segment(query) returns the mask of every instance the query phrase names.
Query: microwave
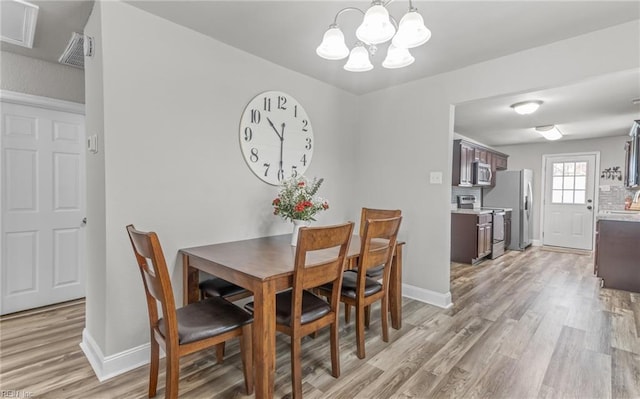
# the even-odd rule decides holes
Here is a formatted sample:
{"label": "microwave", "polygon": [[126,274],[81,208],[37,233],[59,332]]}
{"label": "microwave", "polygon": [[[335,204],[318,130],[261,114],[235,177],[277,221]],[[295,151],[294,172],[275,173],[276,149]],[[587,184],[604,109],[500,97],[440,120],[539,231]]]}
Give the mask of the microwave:
{"label": "microwave", "polygon": [[472,184],[476,186],[487,186],[491,185],[492,176],[491,165],[484,163],[476,161],[477,162],[473,162],[472,177]]}

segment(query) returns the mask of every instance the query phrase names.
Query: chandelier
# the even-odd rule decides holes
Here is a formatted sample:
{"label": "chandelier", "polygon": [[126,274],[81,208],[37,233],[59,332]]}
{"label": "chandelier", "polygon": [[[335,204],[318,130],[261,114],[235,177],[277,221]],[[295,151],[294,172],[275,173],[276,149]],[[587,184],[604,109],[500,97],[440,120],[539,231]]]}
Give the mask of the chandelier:
{"label": "chandelier", "polygon": [[[423,18],[409,0],[409,10],[402,18],[398,24],[385,7],[394,0],[385,1],[374,0],[366,13],[357,7],[346,7],[337,12],[333,22],[324,34],[322,42],[316,49],[316,53],[321,57],[328,60],[339,60],[349,57],[344,67],[345,70],[353,72],[364,72],[373,69],[368,55],[376,55],[377,45],[391,41],[385,58],[382,63],[383,67],[391,69],[404,67],[413,63],[416,59],[410,54],[409,49],[419,46],[427,42],[431,36],[431,32],[424,24]],[[364,15],[363,21],[357,29],[355,33],[358,40],[350,51],[346,45],[344,35],[337,23],[338,16],[349,11],[357,11]]]}

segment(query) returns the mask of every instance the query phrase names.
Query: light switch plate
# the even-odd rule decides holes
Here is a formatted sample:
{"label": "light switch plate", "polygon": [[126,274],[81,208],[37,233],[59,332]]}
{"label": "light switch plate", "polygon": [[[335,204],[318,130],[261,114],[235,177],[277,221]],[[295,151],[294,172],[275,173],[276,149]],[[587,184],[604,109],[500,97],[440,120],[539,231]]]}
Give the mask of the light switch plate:
{"label": "light switch plate", "polygon": [[92,135],[88,137],[87,138],[87,146],[89,151],[94,154],[98,152],[98,139],[97,135]]}
{"label": "light switch plate", "polygon": [[430,172],[430,183],[433,184],[442,184],[443,180],[442,176],[443,176],[442,172]]}

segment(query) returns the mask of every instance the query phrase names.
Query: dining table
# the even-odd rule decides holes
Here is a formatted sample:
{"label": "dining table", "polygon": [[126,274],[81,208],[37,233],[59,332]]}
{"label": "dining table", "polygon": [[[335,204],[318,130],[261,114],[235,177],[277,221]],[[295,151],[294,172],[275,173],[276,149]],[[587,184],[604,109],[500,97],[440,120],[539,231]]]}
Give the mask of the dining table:
{"label": "dining table", "polygon": [[[255,395],[256,399],[272,398],[274,391],[275,361],[276,356],[275,299],[276,293],[292,287],[296,246],[291,246],[291,234],[285,234],[179,249],[183,264],[183,301],[184,305],[200,300],[198,289],[200,270],[240,286],[252,292],[254,297],[254,319],[252,329],[252,344],[255,379]],[[392,328],[401,329],[402,307],[402,249],[405,243],[398,240],[392,262],[389,292],[389,303]],[[361,242],[360,236],[354,235],[351,240],[347,255],[346,269],[355,268],[359,257]]]}

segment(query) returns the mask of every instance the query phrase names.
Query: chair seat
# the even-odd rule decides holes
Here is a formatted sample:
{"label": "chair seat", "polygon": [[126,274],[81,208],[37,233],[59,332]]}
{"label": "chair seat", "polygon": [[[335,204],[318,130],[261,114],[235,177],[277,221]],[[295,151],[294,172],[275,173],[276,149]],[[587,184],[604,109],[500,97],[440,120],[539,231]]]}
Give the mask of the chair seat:
{"label": "chair seat", "polygon": [[213,297],[217,296],[224,297],[232,296],[246,291],[245,289],[232,283],[220,278],[214,278],[203,281],[199,285],[199,289],[208,297]]}
{"label": "chair seat", "polygon": [[[219,335],[237,328],[253,321],[252,315],[230,302],[220,297],[212,297],[183,307],[176,310],[178,330],[179,344],[185,344]],[[164,318],[158,320],[158,328],[161,334],[166,335],[166,328]]]}
{"label": "chair seat", "polygon": [[[380,264],[380,265],[372,267],[369,268],[366,273],[367,277],[378,279],[382,276],[384,269],[384,264]],[[358,268],[356,268],[351,270],[350,271],[357,273]]]}
{"label": "chair seat", "polygon": [[[343,296],[355,299],[356,295],[357,273],[352,271],[348,271],[343,274],[341,294]],[[367,277],[365,280],[365,285],[364,296],[366,297],[376,293],[382,290],[382,286],[379,282],[372,278]],[[321,286],[321,289],[327,291],[331,291],[333,285],[329,284]]]}
{"label": "chair seat", "polygon": [[[329,313],[331,309],[329,304],[317,296],[305,290],[303,293],[301,320],[301,325],[315,320]],[[283,325],[291,325],[292,295],[292,289],[278,293],[276,296],[276,323]],[[251,302],[245,305],[245,307],[249,311],[253,312],[255,303]]]}

